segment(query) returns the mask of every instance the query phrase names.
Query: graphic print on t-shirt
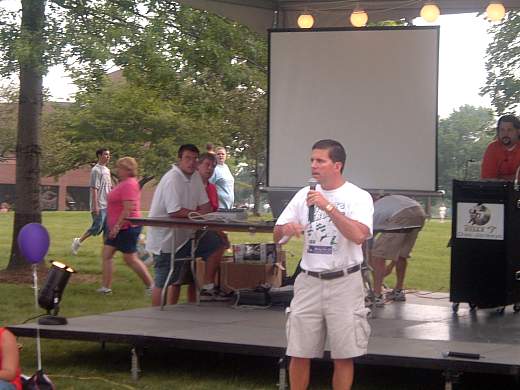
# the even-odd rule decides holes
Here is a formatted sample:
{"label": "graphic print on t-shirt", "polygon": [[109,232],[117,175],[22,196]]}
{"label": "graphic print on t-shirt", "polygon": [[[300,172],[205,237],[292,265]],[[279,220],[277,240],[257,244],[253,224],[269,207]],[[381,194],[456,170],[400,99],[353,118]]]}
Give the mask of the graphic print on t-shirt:
{"label": "graphic print on t-shirt", "polygon": [[[307,226],[306,233],[308,245],[307,248],[307,253],[312,254],[327,255],[331,255],[335,253],[339,233],[335,225],[332,221],[330,217],[325,211],[315,207],[314,221]],[[331,202],[335,207],[339,211],[343,214],[345,214],[345,204],[338,202]]]}

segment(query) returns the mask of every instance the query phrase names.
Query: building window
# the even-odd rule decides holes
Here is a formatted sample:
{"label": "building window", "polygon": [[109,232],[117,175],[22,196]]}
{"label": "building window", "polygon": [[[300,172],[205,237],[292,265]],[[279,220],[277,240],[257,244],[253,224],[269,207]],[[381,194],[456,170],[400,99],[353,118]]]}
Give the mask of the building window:
{"label": "building window", "polygon": [[48,210],[54,211],[58,210],[58,202],[59,186],[40,185],[40,203],[42,211],[50,211]]}
{"label": "building window", "polygon": [[90,195],[89,191],[89,187],[69,186],[66,189],[66,210],[78,210],[76,211],[85,210],[90,210],[89,203],[89,199]]}

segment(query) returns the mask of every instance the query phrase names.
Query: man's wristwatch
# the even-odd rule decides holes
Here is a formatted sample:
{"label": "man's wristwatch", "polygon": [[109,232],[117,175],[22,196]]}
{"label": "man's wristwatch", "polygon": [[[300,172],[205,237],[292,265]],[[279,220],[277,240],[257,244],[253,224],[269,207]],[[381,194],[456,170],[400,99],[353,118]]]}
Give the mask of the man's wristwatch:
{"label": "man's wristwatch", "polygon": [[328,203],[325,207],[325,211],[328,213],[332,212],[334,209],[335,208],[334,205],[333,205],[329,203],[329,205]]}

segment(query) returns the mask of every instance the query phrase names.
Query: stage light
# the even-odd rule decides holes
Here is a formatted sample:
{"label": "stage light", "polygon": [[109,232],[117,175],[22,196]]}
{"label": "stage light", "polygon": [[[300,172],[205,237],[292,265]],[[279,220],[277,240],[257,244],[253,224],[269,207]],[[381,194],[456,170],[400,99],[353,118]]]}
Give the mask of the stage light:
{"label": "stage light", "polygon": [[496,2],[492,2],[487,6],[486,11],[486,15],[489,20],[494,22],[498,22],[502,20],[505,16],[505,8],[503,4],[501,3]]}
{"label": "stage light", "polygon": [[59,308],[59,304],[61,300],[63,292],[67,284],[71,274],[76,272],[72,268],[58,261],[51,261],[51,268],[50,268],[44,285],[40,291],[38,297],[38,305],[47,311],[48,315],[44,316],[39,319],[38,323],[42,325],[63,325],[67,324],[67,319],[63,317],[58,317]]}
{"label": "stage light", "polygon": [[432,3],[427,3],[421,8],[420,15],[425,21],[432,23],[436,21],[440,14],[440,10],[438,6],[436,4]]}
{"label": "stage light", "polygon": [[297,22],[298,26],[301,28],[306,28],[304,29],[310,28],[312,27],[314,23],[314,19],[312,15],[309,13],[305,12],[299,16]]}
{"label": "stage light", "polygon": [[351,13],[350,18],[350,23],[355,27],[365,27],[368,21],[368,16],[366,12],[364,10],[357,8]]}

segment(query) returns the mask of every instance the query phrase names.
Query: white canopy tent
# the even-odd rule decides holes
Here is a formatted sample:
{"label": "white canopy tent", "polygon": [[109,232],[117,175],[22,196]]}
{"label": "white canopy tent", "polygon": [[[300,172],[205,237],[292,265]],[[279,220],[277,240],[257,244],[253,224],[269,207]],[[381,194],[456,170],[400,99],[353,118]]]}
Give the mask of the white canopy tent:
{"label": "white canopy tent", "polygon": [[[315,28],[330,27],[350,27],[349,14],[358,6],[366,11],[370,21],[393,20],[405,19],[410,20],[419,16],[420,10],[426,2],[421,0],[364,0],[360,1],[346,0],[311,0],[307,1],[297,0],[179,0],[179,2],[192,7],[209,11],[239,22],[248,26],[258,32],[264,33],[270,28],[292,28],[297,27],[296,21],[299,15],[306,10],[311,12],[315,19]],[[475,12],[483,13],[490,2],[497,2],[497,0],[435,0],[442,14],[468,13]],[[514,9],[520,9],[520,0],[502,0],[501,2],[507,10]]]}

